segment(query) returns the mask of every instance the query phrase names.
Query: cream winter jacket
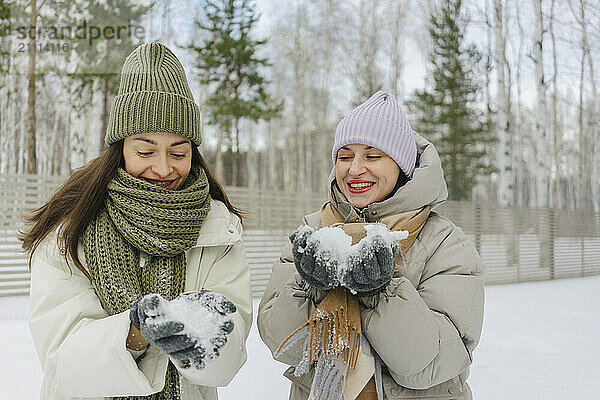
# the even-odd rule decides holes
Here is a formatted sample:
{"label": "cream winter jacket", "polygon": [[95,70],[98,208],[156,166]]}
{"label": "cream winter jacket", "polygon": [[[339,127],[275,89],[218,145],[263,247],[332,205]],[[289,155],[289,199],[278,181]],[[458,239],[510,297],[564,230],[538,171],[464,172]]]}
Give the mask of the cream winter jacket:
{"label": "cream winter jacket", "polygon": [[[57,248],[55,234],[48,236],[34,253],[31,270],[30,331],[45,375],[40,399],[49,400],[100,399],[113,396],[143,396],[161,391],[163,387],[169,356],[150,345],[137,362],[124,345],[130,328],[129,311],[109,316],[102,307],[88,278],[76,268],[69,269]],[[202,226],[196,245],[186,252],[187,265],[185,291],[206,289],[223,294],[236,305],[237,311],[232,315],[234,328],[218,358],[208,363],[204,369],[179,369],[182,400],[217,400],[217,386],[227,386],[247,359],[245,345],[252,319],[252,306],[250,292],[250,277],[242,242],[240,220],[230,213],[222,202],[212,200],[210,211]],[[85,267],[83,247],[80,243],[79,257]],[[141,253],[140,264],[148,257]]]}
{"label": "cream winter jacket", "polygon": [[[360,299],[362,329],[371,346],[380,358],[377,379],[385,399],[472,399],[471,392],[466,382],[472,360],[472,352],[479,340],[483,318],[484,290],[480,257],[472,244],[463,231],[446,218],[432,212],[415,242],[407,252],[404,273],[395,275],[383,294]],[[325,294],[308,286],[296,272],[289,244],[279,262],[274,265],[270,281],[259,306],[257,321],[260,335],[272,353],[289,334],[308,319]],[[419,158],[419,164],[411,180],[390,198],[359,210],[353,208],[337,189],[331,191],[330,200],[345,218],[347,222],[373,222],[390,215],[418,209],[428,205],[434,208],[448,197],[439,157],[433,145],[420,136],[416,135]],[[283,374],[292,381],[290,400],[306,400],[312,381],[312,372],[298,378],[292,374],[301,357],[301,351],[288,351],[278,360],[292,366]],[[320,212],[306,216],[304,222],[316,228],[320,227]],[[330,177],[330,184],[335,179],[334,170]]]}

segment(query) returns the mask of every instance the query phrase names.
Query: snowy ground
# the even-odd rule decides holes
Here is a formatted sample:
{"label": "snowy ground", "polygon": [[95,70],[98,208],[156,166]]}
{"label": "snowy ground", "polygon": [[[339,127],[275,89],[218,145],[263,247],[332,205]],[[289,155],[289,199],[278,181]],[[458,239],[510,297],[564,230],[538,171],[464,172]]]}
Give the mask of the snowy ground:
{"label": "snowy ground", "polygon": [[[482,339],[474,354],[474,363],[469,381],[473,389],[475,399],[485,400],[580,399],[591,399],[600,397],[600,276],[578,279],[486,287],[486,312]],[[27,297],[0,298],[0,400],[14,400],[37,399],[42,376],[26,323]],[[248,343],[249,360],[228,388],[220,389],[220,400],[247,399],[287,399],[288,383],[280,374],[286,367],[272,360],[269,352],[260,340],[254,325]]]}

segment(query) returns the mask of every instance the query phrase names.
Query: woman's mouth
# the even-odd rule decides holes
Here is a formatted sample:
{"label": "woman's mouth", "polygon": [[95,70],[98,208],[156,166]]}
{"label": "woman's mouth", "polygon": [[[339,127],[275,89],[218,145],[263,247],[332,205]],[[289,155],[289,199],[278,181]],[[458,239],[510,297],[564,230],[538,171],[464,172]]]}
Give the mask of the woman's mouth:
{"label": "woman's mouth", "polygon": [[175,183],[177,179],[169,180],[156,180],[148,178],[142,178],[146,181],[157,186],[159,186],[165,189],[171,189],[171,186]]}
{"label": "woman's mouth", "polygon": [[351,182],[347,183],[348,189],[351,193],[356,194],[363,193],[369,190],[373,187],[375,183],[373,182],[368,182],[363,181],[359,182]]}

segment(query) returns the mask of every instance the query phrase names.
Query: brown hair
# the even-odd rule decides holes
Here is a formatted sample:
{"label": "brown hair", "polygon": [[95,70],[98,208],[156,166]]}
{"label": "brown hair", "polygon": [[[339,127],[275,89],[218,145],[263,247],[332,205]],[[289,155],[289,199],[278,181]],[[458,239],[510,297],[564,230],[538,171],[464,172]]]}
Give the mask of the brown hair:
{"label": "brown hair", "polygon": [[[68,265],[70,256],[77,268],[90,278],[78,257],[78,242],[87,227],[103,208],[107,193],[107,185],[114,177],[119,168],[124,167],[123,150],[123,139],[110,145],[100,156],[74,172],[68,179],[54,194],[46,204],[22,217],[27,223],[34,224],[27,230],[19,232],[19,239],[22,243],[22,248],[29,253],[29,265],[30,269],[33,254],[41,242],[53,231],[60,226],[57,243]],[[201,155],[196,145],[192,144],[192,166],[200,165],[205,171],[209,182],[209,194],[211,198],[222,201],[230,212],[243,219],[246,213],[231,204],[221,184],[216,180]]]}

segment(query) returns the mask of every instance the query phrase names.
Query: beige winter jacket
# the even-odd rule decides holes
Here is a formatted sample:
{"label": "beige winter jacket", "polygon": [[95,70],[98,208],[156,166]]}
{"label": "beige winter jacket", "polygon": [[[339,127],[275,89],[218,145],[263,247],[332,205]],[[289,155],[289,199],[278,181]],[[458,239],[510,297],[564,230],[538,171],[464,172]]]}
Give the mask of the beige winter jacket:
{"label": "beige winter jacket", "polygon": [[[473,397],[466,381],[472,359],[472,352],[479,340],[483,318],[484,293],[481,261],[477,251],[461,229],[445,218],[432,212],[415,242],[407,252],[404,276],[397,274],[382,294],[368,298],[359,298],[363,333],[379,357],[376,377],[385,399],[454,399],[469,400]],[[288,244],[279,262],[274,264],[271,278],[260,304],[257,320],[260,335],[272,353],[288,335],[307,320],[325,294],[308,286],[298,275],[293,264],[291,248]],[[335,187],[329,198],[348,222],[373,222],[390,215],[418,209],[429,204],[433,209],[448,197],[439,157],[433,145],[417,134],[419,163],[412,180],[396,192],[393,197],[370,205],[361,211],[353,208]],[[293,376],[294,366],[298,365],[301,353],[298,348],[283,355],[279,360],[292,366],[283,374],[292,381],[290,400],[307,400],[312,380],[312,373],[297,378]],[[316,228],[320,226],[319,212],[306,216],[304,222]],[[336,177],[332,171],[330,182]]]}
{"label": "beige winter jacket", "polygon": [[[101,399],[113,396],[144,396],[163,390],[169,356],[150,345],[144,355],[136,360],[124,345],[130,326],[129,311],[109,316],[103,308],[88,279],[76,268],[68,269],[62,255],[57,251],[56,234],[46,237],[34,254],[31,271],[30,328],[35,347],[44,373],[41,399],[49,400]],[[241,225],[239,219],[228,211],[222,202],[212,200],[211,209],[201,228],[197,244],[186,252],[187,265],[185,291],[195,291],[203,288],[223,294],[236,305],[237,311],[232,315],[234,328],[218,358],[210,362],[201,371],[194,368],[179,369],[182,400],[217,400],[217,386],[227,386],[246,360],[245,344],[252,321],[252,306],[250,292],[250,278],[241,237]],[[80,243],[79,258],[86,267],[83,247]],[[139,262],[143,264],[147,258],[142,254]]]}

